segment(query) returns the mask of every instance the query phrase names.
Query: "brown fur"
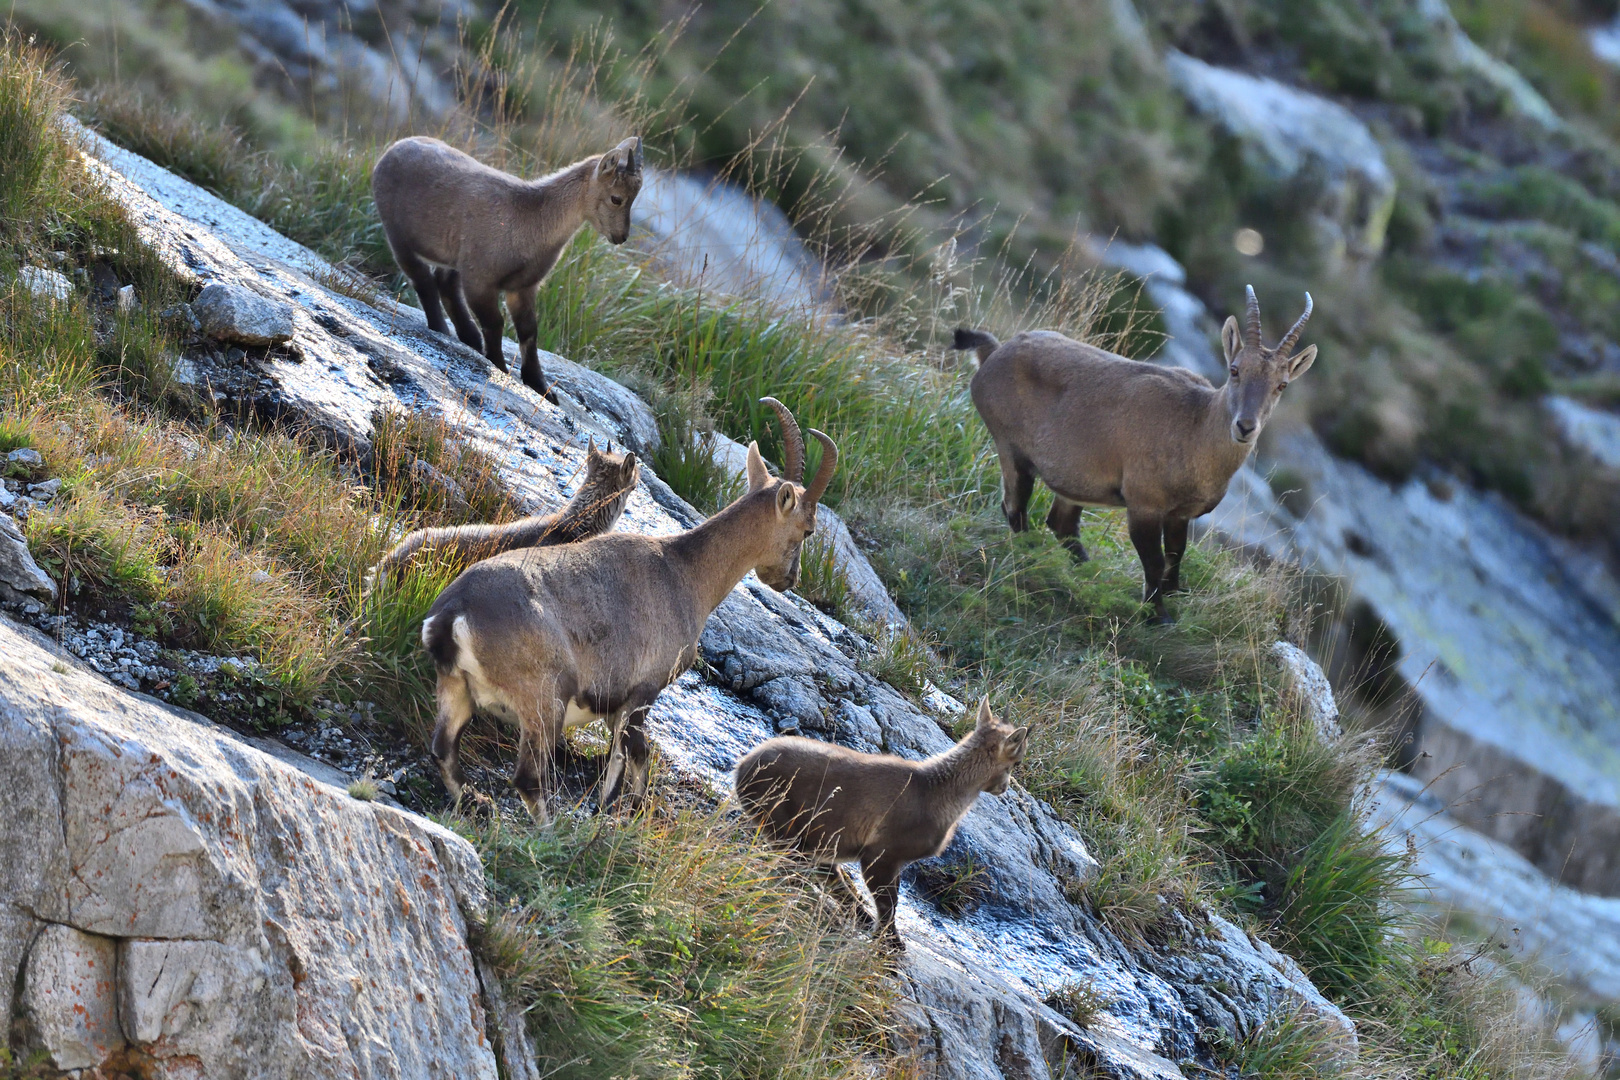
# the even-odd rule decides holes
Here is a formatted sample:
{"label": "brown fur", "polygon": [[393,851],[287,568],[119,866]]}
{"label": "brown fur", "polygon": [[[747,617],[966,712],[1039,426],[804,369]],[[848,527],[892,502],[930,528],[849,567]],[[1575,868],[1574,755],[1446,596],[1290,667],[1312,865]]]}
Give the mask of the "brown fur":
{"label": "brown fur", "polygon": [[552,400],[538,357],[537,288],[579,228],[588,222],[615,245],[628,239],[631,207],[642,183],[641,139],[629,138],[608,153],[590,157],[530,182],[492,168],[434,138],[416,137],[395,141],[380,157],[371,176],[374,199],[393,255],[419,295],[430,329],[449,335],[439,298],[447,303],[459,338],[504,372],[502,297],[503,293],[521,346],[523,382]]}
{"label": "brown fur", "polygon": [[[464,781],[457,757],[460,733],[476,707],[495,713],[520,727],[520,739],[514,783],[537,819],[545,820],[542,771],[566,728],[597,719],[608,720],[612,746],[600,804],[606,806],[618,796],[627,776],[637,799],[645,792],[648,749],[643,722],[656,696],[695,660],[699,636],[709,615],[751,569],[769,586],[784,591],[797,583],[801,545],[815,528],[816,504],[836,465],[836,449],[826,436],[812,430],[825,449],[816,477],[806,488],[790,462],[787,479],[772,479],[754,443],[747,454],[748,492],[697,528],[670,536],[610,534],[573,544],[506,552],[471,566],[439,595],[423,624],[423,643],[436,662],[439,715],[431,749],[449,791],[459,799]],[[791,416],[775,402],[783,418],[785,442],[799,440]]]}
{"label": "brown fur", "polygon": [[1003,725],[992,715],[986,698],[980,702],[975,729],[951,749],[920,762],[887,755],[867,754],[797,736],[772,738],[748,753],[736,766],[736,798],[770,840],[792,846],[822,864],[858,861],[877,906],[877,930],[892,936],[900,872],[912,861],[940,854],[981,792],[1003,793],[1027,749],[1028,728]]}
{"label": "brown fur", "polygon": [[1240,333],[1236,318],[1229,318],[1221,333],[1230,377],[1219,390],[1197,374],[1127,359],[1050,331],[1025,332],[1004,343],[981,331],[958,330],[955,347],[976,350],[982,361],[971,382],[971,396],[995,443],[1002,472],[1004,514],[1014,532],[1028,529],[1027,506],[1037,475],[1055,495],[1047,523],[1081,561],[1088,557],[1078,537],[1081,505],[1125,506],[1130,536],[1144,569],[1146,601],[1154,605],[1157,619],[1168,620],[1163,595],[1179,590],[1179,571],[1191,518],[1207,513],[1219,503],[1234,472],[1250,454],[1285,385],[1308,370],[1317,353],[1314,345],[1288,356],[1311,310],[1308,294],[1306,312],[1275,349],[1261,344],[1258,305],[1250,288],[1246,328]]}
{"label": "brown fur", "polygon": [[615,526],[640,477],[635,454],[596,450],[593,442],[587,449],[585,478],[576,494],[563,509],[553,514],[529,516],[506,524],[474,524],[423,529],[411,532],[382,558],[373,572],[373,582],[400,569],[425,548],[453,557],[459,569],[508,550],[572,543],[609,531]]}

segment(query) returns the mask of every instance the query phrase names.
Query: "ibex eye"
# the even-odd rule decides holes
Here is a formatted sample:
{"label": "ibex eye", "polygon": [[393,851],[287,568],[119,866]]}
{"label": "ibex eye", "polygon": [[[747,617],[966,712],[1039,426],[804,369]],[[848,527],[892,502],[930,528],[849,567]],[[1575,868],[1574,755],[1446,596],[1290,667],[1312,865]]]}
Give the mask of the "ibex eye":
{"label": "ibex eye", "polygon": [[610,198],[613,205],[618,206],[623,204],[624,200],[623,196],[615,194],[612,194]]}
{"label": "ibex eye", "polygon": [[1237,379],[1239,375],[1239,370],[1236,365],[1232,365],[1229,369],[1230,376],[1234,379]]}

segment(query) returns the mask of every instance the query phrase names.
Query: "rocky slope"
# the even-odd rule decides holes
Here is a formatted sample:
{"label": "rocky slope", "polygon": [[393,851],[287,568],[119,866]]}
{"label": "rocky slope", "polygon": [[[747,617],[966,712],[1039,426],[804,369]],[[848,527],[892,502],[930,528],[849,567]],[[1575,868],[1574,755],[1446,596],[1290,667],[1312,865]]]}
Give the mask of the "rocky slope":
{"label": "rocky slope", "polygon": [[[266,1014],[297,1016],[310,1031],[354,1011],[310,995],[338,979],[346,988],[410,968],[417,948],[454,967],[478,907],[461,850],[439,830],[403,815],[354,805],[210,731],[200,751],[167,728],[200,738],[195,720],[73,674],[56,688],[50,653],[29,645],[31,679],[4,683],[6,737],[39,747],[34,779],[55,792],[7,842],[32,845],[41,834],[106,835],[137,808],[58,781],[79,767],[67,748],[83,743],[147,779],[149,799],[177,824],[129,833],[129,859],[106,859],[113,868],[147,867],[158,891],[218,887],[204,923],[178,929],[118,920],[130,912],[75,907],[73,898],[105,847],[73,839],[46,872],[0,896],[11,930],[3,983],[20,970],[36,1039],[99,1002],[100,1034],[74,1036],[76,1062],[126,1040],[154,1057],[169,1054],[164,1016],[194,995],[214,1001],[211,979],[177,978],[150,1016],[121,1009],[115,1031],[98,982],[56,980],[43,965],[134,964],[141,950],[124,942],[171,936],[222,965],[221,976],[246,980]],[[1020,790],[982,799],[954,841],[990,872],[988,900],[962,919],[948,917],[907,885],[899,924],[910,947],[902,971],[911,1043],[934,1076],[1046,1077],[1057,1060],[1120,1077],[1172,1077],[1207,1052],[1202,1032],[1248,1033],[1279,1007],[1303,1007],[1340,1031],[1343,1053],[1354,1054],[1354,1028],[1285,958],[1221,919],[1187,923],[1155,945],[1127,945],[1067,893],[1095,867],[1080,836]],[[171,267],[199,285],[224,285],[292,320],[290,341],[245,350],[199,338],[188,351],[179,374],[223,402],[309,426],[346,454],[366,453],[374,412],[385,405],[441,415],[496,461],[512,493],[527,507],[555,506],[591,432],[644,447],[657,436],[644,406],[623,388],[557,357],[546,358],[564,404],[551,407],[462,347],[427,333],[414,309],[374,307],[325,287],[324,264],[266,227],[135,156],[86,136],[94,165]],[[718,609],[702,640],[708,678],[690,672],[661,697],[650,722],[665,766],[723,793],[729,767],[748,746],[788,725],[860,748],[921,757],[950,743],[940,721],[861,669],[865,640],[791,595],[778,595],[749,578]],[[438,918],[438,938],[409,941],[396,918],[355,922],[315,971],[297,948],[258,941],[266,892],[245,865],[286,862],[288,847],[271,848],[323,813],[350,815],[419,839],[406,847],[435,871],[406,876],[424,895],[388,893],[401,918]],[[486,1013],[498,1013],[469,958],[451,988],[440,987],[388,1021],[411,1024],[412,1047],[446,1039],[444,1051],[492,1062]],[[252,1016],[197,1002],[168,1076],[188,1053],[211,1076],[260,1075],[243,1050],[257,1039]],[[649,473],[620,527],[657,532],[689,525],[697,516]],[[362,1007],[349,1032],[320,1030],[319,1049],[357,1075],[388,1075]],[[1084,1029],[1043,1001],[1075,986],[1092,987],[1103,1006]],[[333,899],[314,885],[270,889],[275,902],[313,918]],[[249,834],[231,816],[285,793],[286,815]],[[334,897],[377,878],[377,867],[356,866]],[[329,858],[385,861],[356,840]],[[144,912],[133,889],[118,894]]]}

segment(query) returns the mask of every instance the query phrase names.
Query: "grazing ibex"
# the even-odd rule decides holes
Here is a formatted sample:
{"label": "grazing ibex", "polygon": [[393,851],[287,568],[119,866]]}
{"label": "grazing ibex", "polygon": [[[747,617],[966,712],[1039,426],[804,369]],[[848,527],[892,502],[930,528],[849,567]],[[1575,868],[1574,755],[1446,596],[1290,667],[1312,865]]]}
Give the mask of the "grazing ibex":
{"label": "grazing ibex", "polygon": [[770,587],[786,591],[798,582],[801,544],[815,529],[817,504],[836,468],[837,448],[829,436],[811,429],[824,448],[817,474],[803,487],[804,441],[792,416],[778,400],[765,397],[781,419],[786,452],[785,479],[772,479],[754,442],[747,448],[747,493],[694,529],[665,537],[614,533],[573,544],[506,552],[468,568],[439,595],[422,626],[422,641],[436,665],[438,718],[431,749],[450,793],[459,800],[464,781],[457,750],[460,733],[476,707],[518,724],[520,736],[514,783],[535,818],[546,821],[542,772],[565,729],[597,719],[608,720],[611,748],[599,804],[605,807],[619,795],[626,780],[637,799],[646,791],[648,749],[644,720],[656,696],[694,661],[705,620],[751,569]]}
{"label": "grazing ibex", "polygon": [[1003,725],[992,714],[986,697],[979,704],[976,728],[951,749],[919,762],[886,755],[867,754],[798,736],[773,737],[752,750],[736,765],[736,795],[767,839],[795,848],[823,865],[857,861],[876,904],[877,932],[899,940],[893,926],[900,873],[909,862],[941,854],[982,791],[1001,795],[1009,786],[1011,771],[1026,755],[1028,728]]}
{"label": "grazing ibex", "polygon": [[639,466],[633,453],[614,454],[610,442],[606,451],[597,450],[592,439],[587,448],[585,477],[578,492],[561,511],[546,515],[535,515],[501,525],[476,524],[422,529],[411,532],[381,559],[372,573],[373,584],[397,570],[424,549],[453,556],[459,568],[509,550],[572,543],[612,530],[639,480]]}
{"label": "grazing ibex", "polygon": [[1314,344],[1290,355],[1313,309],[1308,293],[1303,313],[1274,349],[1262,345],[1259,305],[1249,286],[1244,328],[1231,316],[1221,330],[1229,377],[1220,390],[1192,372],[1127,359],[1050,331],[1023,332],[1003,344],[986,332],[957,329],[954,348],[975,350],[980,364],[971,381],[971,396],[994,441],[1001,467],[1003,512],[1015,533],[1028,528],[1027,506],[1037,475],[1054,493],[1047,524],[1080,560],[1088,558],[1078,536],[1082,504],[1126,507],[1129,535],[1144,568],[1146,602],[1153,604],[1157,621],[1169,621],[1163,596],[1179,590],[1179,570],[1187,543],[1189,519],[1212,511],[1224,495],[1229,481],[1251,452],[1284,387],[1309,369],[1318,351]]}
{"label": "grazing ibex", "polygon": [[504,323],[499,300],[504,293],[521,349],[523,382],[542,395],[552,399],[538,358],[536,298],[539,285],[576,232],[587,222],[614,244],[623,244],[629,236],[631,206],[642,185],[642,150],[640,137],[629,138],[607,153],[590,157],[530,182],[487,166],[435,138],[415,137],[395,141],[380,157],[371,176],[374,198],[390,249],[420,298],[430,329],[449,334],[440,300],[443,295],[461,342],[481,351],[498,369],[507,370],[502,348]]}

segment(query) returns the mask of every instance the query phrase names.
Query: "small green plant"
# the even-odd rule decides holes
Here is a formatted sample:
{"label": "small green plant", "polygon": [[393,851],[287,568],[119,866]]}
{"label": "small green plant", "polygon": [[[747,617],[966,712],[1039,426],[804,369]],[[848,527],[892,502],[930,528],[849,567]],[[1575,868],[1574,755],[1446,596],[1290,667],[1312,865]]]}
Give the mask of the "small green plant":
{"label": "small green plant", "polygon": [[189,708],[197,704],[202,698],[201,687],[193,676],[182,671],[177,675],[170,693],[170,700],[175,704],[185,708]]}
{"label": "small green plant", "polygon": [[800,578],[796,591],[825,613],[837,617],[845,616],[850,589],[848,576],[839,558],[836,545],[829,537],[818,534],[811,537],[801,548],[800,565]]}
{"label": "small green plant", "polygon": [[947,859],[943,857],[923,860],[915,864],[914,879],[917,890],[944,913],[954,918],[959,918],[977,908],[988,894],[992,884],[989,872],[970,855]]}
{"label": "small green plant", "polygon": [[702,419],[698,404],[701,395],[673,393],[665,396],[659,418],[660,444],[652,456],[653,470],[680,496],[703,514],[713,514],[743,494],[744,481],[719,453],[718,437],[712,424]]}
{"label": "small green plant", "polygon": [[862,668],[900,692],[914,698],[922,694],[938,665],[928,643],[910,626],[895,626],[876,630],[870,648],[861,661]]}
{"label": "small green plant", "polygon": [[1063,987],[1047,997],[1044,1002],[1049,1007],[1071,1020],[1079,1028],[1088,1028],[1107,1007],[1107,999],[1090,980],[1083,980]]}
{"label": "small green plant", "polygon": [[1308,1014],[1302,1009],[1290,1009],[1285,1007],[1274,1012],[1244,1040],[1234,1042],[1223,1033],[1213,1040],[1216,1057],[1233,1066],[1245,1080],[1323,1080],[1342,1075],[1348,1049],[1340,1044],[1344,1037],[1325,1022]]}
{"label": "small green plant", "polygon": [[378,795],[378,789],[373,779],[368,776],[356,779],[348,786],[347,793],[353,798],[359,801],[368,802],[374,801]]}

